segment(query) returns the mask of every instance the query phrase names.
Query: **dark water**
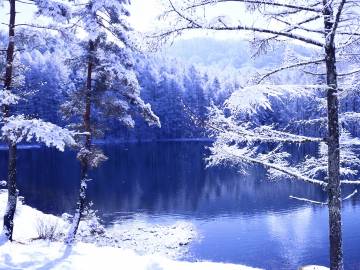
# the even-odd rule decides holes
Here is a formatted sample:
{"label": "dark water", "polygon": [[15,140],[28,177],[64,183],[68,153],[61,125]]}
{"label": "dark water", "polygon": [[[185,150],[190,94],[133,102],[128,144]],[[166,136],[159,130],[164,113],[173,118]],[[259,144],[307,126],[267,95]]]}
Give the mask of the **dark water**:
{"label": "dark water", "polygon": [[[268,181],[262,168],[252,168],[247,176],[240,175],[233,169],[205,169],[203,158],[206,154],[205,144],[196,142],[173,142],[169,143],[156,143],[108,145],[103,146],[105,152],[110,158],[101,168],[93,172],[88,194],[106,223],[110,224],[121,218],[130,218],[136,213],[141,213],[149,217],[150,222],[170,222],[184,219],[194,223],[201,235],[201,240],[191,244],[188,260],[204,260],[237,263],[268,269],[297,269],[299,265],[313,264],[328,265],[328,255],[327,208],[322,206],[315,206],[289,199],[291,195],[325,201],[327,196],[318,188],[293,181]],[[76,201],[79,169],[73,152],[61,153],[47,149],[19,150],[19,184],[20,192],[25,198],[26,203],[48,213],[59,214],[66,212],[72,213]],[[344,203],[343,217],[344,229],[344,249],[346,269],[360,269],[360,195]],[[0,151],[0,177],[4,177],[6,165],[6,151]],[[351,189],[343,193],[351,193]]]}

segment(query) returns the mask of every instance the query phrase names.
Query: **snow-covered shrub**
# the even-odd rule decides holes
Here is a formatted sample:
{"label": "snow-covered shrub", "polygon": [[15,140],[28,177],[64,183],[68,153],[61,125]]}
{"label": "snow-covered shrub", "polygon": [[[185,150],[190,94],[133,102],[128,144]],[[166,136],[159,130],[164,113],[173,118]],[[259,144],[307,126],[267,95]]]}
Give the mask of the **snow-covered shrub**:
{"label": "snow-covered shrub", "polygon": [[101,224],[101,220],[97,213],[99,211],[92,209],[93,204],[91,201],[85,208],[83,214],[83,220],[86,225],[89,234],[94,236],[98,235],[102,235],[105,233],[105,229],[103,225]]}

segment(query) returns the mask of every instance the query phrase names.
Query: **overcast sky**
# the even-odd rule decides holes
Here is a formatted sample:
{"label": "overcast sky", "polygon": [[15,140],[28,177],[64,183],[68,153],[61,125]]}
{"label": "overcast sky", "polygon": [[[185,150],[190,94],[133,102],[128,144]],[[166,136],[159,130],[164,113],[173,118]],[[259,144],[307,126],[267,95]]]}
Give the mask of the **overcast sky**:
{"label": "overcast sky", "polygon": [[162,7],[159,0],[132,0],[132,4],[130,7],[131,16],[130,19],[131,24],[138,30],[143,31],[150,31],[154,23],[156,23],[156,18],[161,14],[162,8]]}
{"label": "overcast sky", "polygon": [[[156,25],[160,26],[161,24],[165,24],[165,22],[158,21],[157,17],[164,11],[161,1],[167,1],[165,0],[132,0],[132,4],[129,8],[131,15],[129,19],[130,22],[136,30],[144,32],[153,30]],[[243,6],[242,4],[236,3],[221,3],[216,5],[216,7],[208,7],[206,10],[206,16],[210,18],[216,16],[226,15],[233,21],[237,23],[243,23],[251,26],[253,22],[259,23],[263,26],[268,27],[267,23],[263,19],[260,14],[249,14]],[[231,39],[249,37],[249,32],[238,31],[215,33],[204,33],[198,30],[197,30],[183,34],[183,38],[190,38],[200,36],[209,35],[213,37],[224,39]],[[22,23],[32,21],[34,9],[29,5],[22,4],[18,2],[17,7],[18,14],[17,19],[17,23]],[[3,23],[7,23],[8,19],[8,6],[7,1],[4,1],[5,5],[5,8],[0,8],[0,22]],[[4,29],[5,25],[3,24],[0,27]]]}
{"label": "overcast sky", "polygon": [[[153,30],[155,26],[165,22],[160,22],[157,18],[163,11],[163,7],[160,2],[165,0],[132,0],[132,3],[129,8],[131,15],[129,19],[130,23],[136,30],[144,32]],[[35,9],[28,5],[17,3],[17,8],[18,14],[16,19],[18,23],[23,23],[30,22],[33,17],[32,15]],[[7,26],[3,25],[8,22],[8,5],[6,0],[4,3],[5,7],[1,8],[0,6],[0,22],[3,23],[0,27],[4,29]],[[216,14],[229,14],[233,13],[234,14],[239,15],[239,9],[229,8],[225,6],[222,8],[217,6]],[[194,31],[191,33],[186,33],[183,38],[188,38],[205,35],[199,31]],[[230,35],[225,34],[221,34],[217,37],[223,38],[222,37],[226,38]],[[247,14],[242,14],[244,18]],[[232,33],[232,36],[237,35],[234,33]],[[209,13],[211,14],[211,10]]]}
{"label": "overcast sky", "polygon": [[[151,27],[156,21],[157,16],[161,13],[162,9],[159,0],[132,0],[132,4],[129,9],[131,13],[130,21],[133,26],[138,30],[143,31],[147,31],[151,30]],[[35,9],[30,6],[32,5],[25,5],[17,2],[17,7],[18,15],[16,19],[18,23],[28,22],[32,20],[32,15]],[[4,1],[4,7],[0,7],[0,23],[7,23],[8,17],[8,6],[7,1]]]}

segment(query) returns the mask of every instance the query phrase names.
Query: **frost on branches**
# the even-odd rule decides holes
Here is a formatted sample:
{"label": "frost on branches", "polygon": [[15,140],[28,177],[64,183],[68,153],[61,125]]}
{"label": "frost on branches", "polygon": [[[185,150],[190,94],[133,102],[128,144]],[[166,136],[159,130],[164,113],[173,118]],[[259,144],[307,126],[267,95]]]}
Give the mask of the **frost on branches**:
{"label": "frost on branches", "polygon": [[96,168],[103,162],[107,160],[107,158],[102,151],[103,150],[94,147],[87,149],[84,147],[80,149],[77,155],[77,159],[81,161],[82,163],[87,164],[91,167],[89,168]]}
{"label": "frost on branches", "polygon": [[[211,134],[215,138],[215,142],[211,148],[211,155],[208,159],[209,166],[222,165],[229,165],[237,167],[241,171],[245,171],[250,164],[258,164],[268,169],[269,176],[273,178],[290,176],[294,179],[316,184],[324,187],[328,186],[326,180],[327,176],[328,162],[326,139],[319,137],[306,136],[292,133],[288,131],[288,126],[283,127],[274,125],[270,126],[255,122],[248,122],[249,118],[266,110],[280,110],[272,105],[277,102],[285,103],[290,99],[296,98],[300,99],[305,96],[311,96],[317,98],[315,89],[322,87],[314,85],[305,86],[297,85],[257,85],[243,88],[235,92],[226,100],[222,109],[215,106],[209,107],[209,116],[206,124]],[[348,180],[357,176],[360,165],[360,161],[355,146],[360,144],[360,140],[351,136],[347,129],[342,129],[340,140],[340,172],[344,184],[349,184]],[[300,145],[304,143],[317,143],[318,152],[307,156],[296,164],[292,160],[292,150],[290,144]],[[320,121],[318,118],[310,121]]]}
{"label": "frost on branches", "polygon": [[69,5],[64,4],[64,1],[55,0],[35,0],[33,1],[37,8],[38,9],[36,13],[37,16],[44,16],[50,18],[54,21],[59,22],[65,22],[65,21],[70,19],[71,17],[71,10],[69,6]]}
{"label": "frost on branches", "polygon": [[76,139],[80,147],[77,158],[81,161],[81,168],[79,198],[70,230],[66,240],[68,244],[73,243],[86,205],[86,187],[85,183],[90,169],[97,167],[108,158],[101,151],[93,145],[93,139],[102,137],[104,133],[104,124],[109,118],[117,120],[121,124],[131,128],[135,125],[134,115],[138,114],[150,125],[160,126],[159,118],[151,111],[151,106],[143,101],[140,96],[140,86],[134,70],[132,57],[135,47],[130,38],[133,32],[126,19],[130,15],[125,6],[131,1],[121,0],[113,0],[109,1],[99,0],[91,0],[87,1],[75,1],[72,12],[71,28],[78,33],[85,34],[86,41],[74,38],[73,42],[75,50],[68,62],[68,66],[72,72],[70,82],[74,81],[73,86],[67,90],[67,100],[62,107],[65,118],[73,122],[72,126],[76,131],[84,134]]}
{"label": "frost on branches", "polygon": [[60,151],[64,151],[65,146],[75,146],[76,144],[74,137],[74,132],[69,131],[51,123],[43,121],[40,119],[27,119],[23,114],[18,116],[12,116],[4,120],[4,124],[1,129],[2,137],[14,143],[19,143],[24,141],[28,142],[32,142],[34,141],[38,142],[43,143],[48,147],[55,147]]}
{"label": "frost on branches", "polygon": [[20,99],[21,98],[17,95],[12,93],[11,91],[3,89],[3,90],[0,91],[0,106],[7,105],[13,105],[17,104]]}

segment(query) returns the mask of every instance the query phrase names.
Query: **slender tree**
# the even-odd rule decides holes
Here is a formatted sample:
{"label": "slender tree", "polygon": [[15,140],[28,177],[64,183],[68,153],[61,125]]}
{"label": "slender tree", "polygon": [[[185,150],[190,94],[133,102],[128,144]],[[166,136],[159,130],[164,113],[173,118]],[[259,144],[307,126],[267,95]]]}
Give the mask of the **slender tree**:
{"label": "slender tree", "polygon": [[[258,52],[264,51],[274,42],[298,42],[313,47],[316,57],[289,62],[255,79],[256,84],[237,92],[226,102],[226,107],[233,113],[229,118],[220,110],[214,108],[211,112],[211,118],[208,124],[215,133],[216,141],[212,149],[213,154],[210,160],[212,164],[231,162],[240,166],[250,162],[260,164],[273,171],[279,171],[306,182],[318,185],[325,189],[328,194],[330,251],[330,266],[332,270],[343,270],[342,236],[341,225],[341,184],[359,184],[359,181],[341,180],[340,175],[340,165],[345,161],[340,159],[340,150],[344,151],[350,141],[345,138],[341,147],[340,142],[339,113],[339,75],[337,71],[339,63],[346,56],[345,48],[359,42],[358,28],[359,24],[357,13],[360,5],[355,1],[337,0],[286,1],[228,0],[200,0],[178,1],[169,0],[164,17],[173,23],[154,37],[165,38],[179,34],[185,30],[242,31],[254,34]],[[236,121],[241,113],[252,111],[270,106],[269,97],[277,98],[286,93],[296,96],[311,94],[313,88],[325,90],[327,98],[327,138],[315,138],[296,135],[281,131],[275,130],[271,127],[255,127],[248,123],[242,126]],[[304,167],[298,170],[286,165],[287,154],[277,148],[266,155],[251,150],[249,146],[255,142],[275,142],[280,143],[298,143],[313,142],[327,145],[326,157],[327,175],[322,181],[313,176],[309,177]],[[299,68],[307,69],[318,65],[323,69],[319,75],[325,75],[326,79],[325,85],[308,86],[304,85],[290,86],[268,85],[270,77],[284,70]],[[246,17],[239,20],[230,14],[226,16],[220,16],[214,15],[219,7],[227,5],[233,9],[237,5],[239,12]],[[348,74],[360,73],[360,70],[344,70],[343,77]],[[249,14],[261,15],[262,20],[253,21]]]}
{"label": "slender tree", "polygon": [[75,72],[72,76],[76,78],[75,89],[68,91],[68,100],[63,106],[64,115],[75,121],[74,129],[85,134],[77,140],[80,146],[77,156],[81,165],[79,197],[71,228],[66,239],[66,243],[73,243],[85,208],[87,183],[89,179],[89,170],[98,166],[108,158],[93,143],[93,138],[101,138],[104,130],[103,126],[106,118],[113,117],[129,128],[135,125],[133,118],[134,113],[138,112],[148,124],[160,126],[159,118],[152,112],[150,105],[145,103],[140,97],[140,87],[133,69],[132,52],[136,44],[129,38],[131,29],[125,18],[130,15],[126,8],[126,4],[130,4],[130,1],[120,0],[107,1],[97,0],[75,1],[72,20],[72,28],[86,34],[87,41],[79,41],[77,50],[79,54],[68,62]]}
{"label": "slender tree", "polygon": [[[4,216],[3,233],[10,241],[12,239],[14,224],[14,217],[16,209],[18,192],[16,182],[16,172],[17,144],[22,141],[30,141],[34,139],[40,142],[44,142],[47,146],[54,146],[60,150],[64,149],[65,144],[75,144],[72,133],[50,123],[45,122],[39,119],[31,119],[22,115],[15,116],[11,111],[11,106],[16,106],[20,98],[14,94],[13,88],[19,85],[20,81],[19,78],[22,74],[22,70],[19,65],[17,67],[15,62],[16,58],[16,53],[20,53],[16,49],[16,43],[17,37],[14,31],[18,25],[16,23],[16,6],[18,1],[14,0],[9,0],[8,6],[9,8],[8,39],[5,57],[5,67],[3,72],[3,76],[1,88],[1,98],[0,103],[2,110],[1,120],[2,124],[1,133],[2,139],[6,141],[8,146],[8,175],[7,179],[8,199],[6,210]],[[57,132],[55,136],[53,132]]]}
{"label": "slender tree", "polygon": [[[17,197],[16,176],[16,144],[8,140],[8,148],[9,146],[8,155],[9,153],[8,162],[8,177],[7,181],[8,195],[8,202],[6,211],[4,217],[4,231],[9,240],[12,240],[13,224],[14,216],[16,208]],[[9,25],[8,46],[6,52],[6,64],[4,82],[4,90],[10,94],[13,75],[13,68],[15,45],[15,30],[16,8],[16,2],[16,0],[9,1],[10,8]],[[3,111],[3,117],[10,117],[10,111],[9,104],[3,104],[2,113]]]}

